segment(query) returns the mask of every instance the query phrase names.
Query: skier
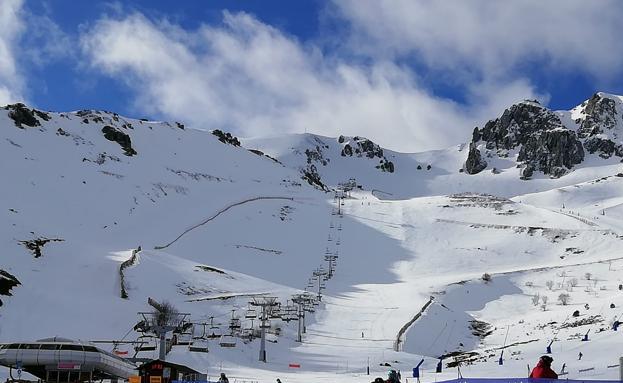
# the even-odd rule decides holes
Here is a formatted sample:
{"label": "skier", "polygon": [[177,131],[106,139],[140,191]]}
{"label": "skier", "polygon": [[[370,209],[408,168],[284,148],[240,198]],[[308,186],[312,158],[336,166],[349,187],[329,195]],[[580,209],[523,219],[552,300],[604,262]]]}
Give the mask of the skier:
{"label": "skier", "polygon": [[219,378],[218,383],[229,383],[229,381],[225,374],[226,373],[221,373]]}
{"label": "skier", "polygon": [[390,371],[388,374],[388,378],[386,381],[386,383],[400,383],[396,370],[390,370]]}
{"label": "skier", "polygon": [[578,356],[578,360],[581,360],[583,355],[582,352],[579,352]]}
{"label": "skier", "polygon": [[558,379],[558,375],[551,369],[551,364],[554,359],[549,356],[545,355],[541,356],[536,366],[532,371],[529,376],[529,378],[537,378],[554,379]]}

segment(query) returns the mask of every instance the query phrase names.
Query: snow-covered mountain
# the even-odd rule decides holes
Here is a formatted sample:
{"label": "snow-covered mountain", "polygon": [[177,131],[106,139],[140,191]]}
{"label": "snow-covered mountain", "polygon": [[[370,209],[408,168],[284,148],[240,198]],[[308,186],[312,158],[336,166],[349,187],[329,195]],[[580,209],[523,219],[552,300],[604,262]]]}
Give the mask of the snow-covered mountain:
{"label": "snow-covered mountain", "polygon": [[[258,296],[275,296],[286,308],[294,293],[317,292],[317,281],[310,279],[321,266],[327,269],[326,255],[338,255],[333,277],[325,282],[322,300],[306,318],[307,331],[302,343],[296,342],[297,322],[274,319],[270,322],[267,364],[257,361],[258,341],[238,338],[236,348],[221,348],[217,339],[208,341],[209,353],[190,352],[187,346],[173,346],[168,358],[191,365],[214,376],[221,369],[240,379],[269,381],[279,376],[290,382],[329,381],[363,381],[368,359],[372,375],[384,375],[389,366],[408,372],[424,356],[424,381],[454,377],[460,362],[464,376],[524,376],[526,363],[533,364],[552,339],[557,370],[565,363],[569,377],[617,377],[613,350],[621,344],[620,333],[609,329],[623,307],[620,249],[623,231],[621,140],[621,98],[600,93],[570,111],[550,111],[534,102],[521,102],[474,132],[471,142],[442,150],[420,153],[396,153],[361,137],[325,137],[307,134],[241,140],[225,132],[187,129],[183,124],[133,119],[102,111],[42,112],[17,103],[0,110],[0,164],[3,183],[0,198],[6,219],[0,222],[3,255],[0,261],[0,342],[31,340],[56,335],[87,340],[135,340],[142,335],[134,330],[139,311],[150,311],[147,298],[170,301],[178,310],[190,313],[197,333],[210,326],[227,333],[232,314],[243,322],[236,335],[255,333],[259,323],[250,319],[248,302]],[[339,207],[332,192],[340,185],[352,190]],[[447,368],[439,376],[432,373],[441,355]],[[504,348],[504,367],[496,362]],[[578,339],[591,329],[589,342]],[[138,356],[149,357],[156,354],[144,351]]]}

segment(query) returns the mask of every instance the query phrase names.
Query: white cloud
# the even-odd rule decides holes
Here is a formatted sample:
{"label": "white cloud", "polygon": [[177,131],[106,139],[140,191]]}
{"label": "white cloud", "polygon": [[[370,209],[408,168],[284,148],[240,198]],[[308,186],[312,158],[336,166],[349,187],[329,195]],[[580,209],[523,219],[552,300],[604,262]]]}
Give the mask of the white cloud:
{"label": "white cloud", "polygon": [[410,56],[418,59],[430,68],[462,72],[466,81],[473,81],[474,72],[486,77],[499,79],[509,75],[525,64],[535,63],[556,70],[572,70],[587,73],[601,79],[620,75],[623,62],[623,41],[620,37],[623,14],[623,2],[616,0],[587,1],[583,0],[512,0],[502,1],[480,0],[450,0],[438,1],[416,0],[340,0],[333,2],[339,16],[349,22],[351,30],[350,43],[357,51],[375,56],[390,57]]}
{"label": "white cloud", "polygon": [[153,21],[138,13],[118,18],[103,17],[82,36],[81,45],[92,66],[126,82],[136,92],[138,108],[147,113],[154,113],[189,123],[193,127],[208,129],[223,128],[245,136],[253,136],[307,131],[332,136],[339,134],[367,136],[387,147],[407,151],[444,147],[467,139],[475,123],[496,115],[506,106],[524,97],[534,97],[535,92],[527,81],[515,81],[498,85],[491,83],[486,88],[496,92],[484,92],[482,83],[472,89],[479,97],[465,106],[446,99],[436,97],[420,87],[417,79],[410,69],[382,59],[366,65],[350,63],[334,56],[327,57],[318,46],[302,43],[244,13],[233,14],[225,12],[222,26],[203,26],[193,31],[187,31],[166,21]]}
{"label": "white cloud", "polygon": [[4,105],[10,103],[23,100],[22,94],[24,85],[23,80],[14,55],[14,48],[16,43],[24,29],[21,19],[21,13],[23,2],[22,0],[3,0],[0,6],[0,105]]}
{"label": "white cloud", "polygon": [[71,39],[47,15],[34,15],[24,7],[24,0],[0,0],[0,105],[18,102],[25,102],[29,93],[26,78],[32,65],[42,67],[49,62],[56,59],[71,56]]}

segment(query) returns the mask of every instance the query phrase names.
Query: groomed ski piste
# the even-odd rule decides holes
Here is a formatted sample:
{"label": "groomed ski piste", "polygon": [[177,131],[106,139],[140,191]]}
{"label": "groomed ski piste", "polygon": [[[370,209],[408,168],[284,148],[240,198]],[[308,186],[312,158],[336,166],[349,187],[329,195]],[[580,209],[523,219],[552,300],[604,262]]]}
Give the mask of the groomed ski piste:
{"label": "groomed ski piste", "polygon": [[[342,145],[337,139],[306,134],[245,141],[239,146],[221,142],[209,132],[182,128],[179,124],[130,119],[106,112],[52,113],[36,127],[16,127],[5,111],[0,111],[0,167],[4,185],[0,190],[5,219],[0,222],[3,255],[0,268],[20,281],[7,295],[0,295],[0,343],[27,342],[56,335],[86,341],[136,340],[142,335],[131,329],[139,320],[138,312],[151,311],[147,298],[170,302],[195,323],[210,323],[226,334],[232,314],[241,319],[241,329],[259,326],[244,316],[253,297],[274,296],[285,306],[294,293],[318,293],[311,275],[321,266],[327,269],[326,254],[338,255],[333,277],[327,281],[320,303],[306,317],[306,331],[297,343],[297,321],[270,320],[266,363],[258,361],[259,341],[236,338],[236,347],[220,347],[218,338],[206,341],[209,352],[190,352],[188,346],[173,346],[166,360],[190,366],[214,379],[224,371],[232,381],[335,382],[368,382],[392,369],[401,370],[404,381],[422,358],[421,381],[428,382],[457,378],[459,365],[463,377],[524,377],[550,344],[555,369],[568,379],[618,379],[623,329],[611,330],[623,312],[623,252],[622,166],[616,159],[589,158],[571,173],[555,180],[544,176],[523,182],[513,161],[495,163],[500,174],[486,171],[473,176],[458,172],[467,155],[465,144],[435,152],[408,154],[384,151],[396,168],[393,173],[379,171],[377,159],[340,156]],[[308,151],[319,146],[329,161],[318,169],[327,190],[312,187],[300,176]],[[105,125],[128,134],[134,154],[104,136]],[[334,199],[334,189],[353,177],[357,185],[344,199]],[[127,297],[121,298],[120,267],[140,245],[141,250],[122,274]],[[25,245],[37,239],[50,239],[35,252]],[[137,356],[156,359],[158,351],[141,351]],[[132,345],[120,344],[116,350],[133,354]],[[443,372],[435,373],[438,358],[443,356]],[[274,158],[250,152],[245,148],[258,149]],[[8,377],[9,369],[1,368],[0,379]],[[97,344],[112,351],[112,343]]]}

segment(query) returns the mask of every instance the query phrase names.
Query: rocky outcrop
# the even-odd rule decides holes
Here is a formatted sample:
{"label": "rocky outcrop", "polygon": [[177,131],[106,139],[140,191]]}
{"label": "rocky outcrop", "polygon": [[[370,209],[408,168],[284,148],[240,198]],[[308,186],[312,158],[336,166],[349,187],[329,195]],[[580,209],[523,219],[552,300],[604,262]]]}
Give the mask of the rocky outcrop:
{"label": "rocky outcrop", "polygon": [[465,163],[465,171],[469,174],[476,174],[483,170],[487,167],[487,162],[483,159],[479,150],[474,142],[472,142],[469,147],[469,151],[467,159]]}
{"label": "rocky outcrop", "polygon": [[616,102],[612,99],[601,96],[599,93],[595,93],[589,100],[582,104],[582,113],[585,114],[585,119],[577,119],[576,123],[580,123],[578,134],[580,138],[587,138],[612,130],[616,125],[616,118],[617,114],[616,107]]}
{"label": "rocky outcrop", "polygon": [[43,248],[47,243],[52,242],[62,242],[65,240],[58,238],[51,238],[39,237],[41,238],[36,238],[32,240],[23,240],[18,242],[27,248],[33,254],[35,258],[40,258],[43,254]]}
{"label": "rocky outcrop", "polygon": [[219,141],[223,143],[228,144],[235,146],[240,146],[240,142],[237,137],[233,136],[232,134],[228,132],[224,132],[218,129],[212,131],[212,134],[218,137]]}
{"label": "rocky outcrop", "polygon": [[533,172],[537,170],[549,175],[554,178],[558,178],[562,176],[575,165],[581,163],[584,158],[584,151],[581,143],[573,131],[560,129],[545,131],[532,134],[521,148],[518,155],[518,161],[523,162],[522,178],[525,179],[531,177]]}
{"label": "rocky outcrop", "polygon": [[9,111],[8,115],[14,122],[17,127],[24,129],[24,126],[32,127],[36,127],[41,125],[40,121],[36,118],[38,117],[45,121],[49,121],[50,117],[47,113],[33,109],[28,109],[25,105],[21,103],[16,104],[8,105],[4,108]]}
{"label": "rocky outcrop", "polygon": [[623,146],[614,142],[614,141],[608,138],[596,137],[590,137],[584,141],[584,146],[589,153],[597,153],[600,157],[605,158],[610,158],[613,154],[619,157],[623,157]]}
{"label": "rocky outcrop", "polygon": [[[4,270],[0,269],[0,295],[7,296],[12,296],[11,290],[15,287],[22,284],[15,276]],[[0,308],[3,304],[2,299],[0,301]]]}
{"label": "rocky outcrop", "polygon": [[323,183],[315,165],[312,164],[307,166],[301,170],[302,175],[302,179],[307,180],[308,184],[317,188],[324,191],[329,190],[325,184]]}
{"label": "rocky outcrop", "polygon": [[475,142],[482,139],[486,144],[486,149],[495,150],[502,154],[506,151],[516,148],[517,146],[525,144],[532,135],[538,132],[564,128],[561,121],[557,115],[545,108],[535,101],[527,101],[512,106],[504,111],[501,117],[495,120],[489,120],[482,129],[475,129],[473,136]]}
{"label": "rocky outcrop", "polygon": [[603,158],[609,158],[613,155],[623,158],[623,145],[620,144],[617,128],[618,115],[616,105],[616,101],[597,92],[587,101],[581,105],[581,112],[585,117],[575,120],[580,126],[578,130],[578,136],[584,140],[584,146],[589,153],[596,153]]}
{"label": "rocky outcrop", "polygon": [[[487,161],[483,160],[483,155],[490,157],[508,157],[511,151],[517,151],[518,166],[522,168],[521,178],[526,179],[530,178],[535,171],[539,171],[554,178],[558,178],[583,161],[584,157],[583,147],[575,132],[568,129],[563,125],[558,115],[542,106],[537,101],[526,101],[514,105],[504,111],[501,117],[487,122],[483,128],[475,128],[473,134],[465,166],[466,173],[476,174],[487,168]],[[481,150],[485,151],[484,155]]]}
{"label": "rocky outcrop", "polygon": [[[383,150],[381,147],[370,140],[362,137],[354,136],[344,147],[341,153],[342,156],[351,156],[373,158],[377,157],[382,159],[384,156]],[[338,143],[345,143],[345,137],[341,135],[338,139]]]}
{"label": "rocky outcrop", "polygon": [[374,166],[378,169],[384,172],[394,173],[395,168],[394,163],[385,157],[383,149],[377,144],[366,138],[356,136],[351,138],[349,138],[342,136],[338,136],[338,143],[343,144],[343,147],[340,153],[342,157],[357,157],[361,158],[365,157],[370,159],[379,158],[379,165]]}
{"label": "rocky outcrop", "polygon": [[123,149],[126,156],[132,156],[137,154],[136,150],[132,146],[131,140],[130,136],[126,133],[111,126],[106,126],[102,127],[102,132],[105,138],[110,141],[117,142],[121,147]]}

